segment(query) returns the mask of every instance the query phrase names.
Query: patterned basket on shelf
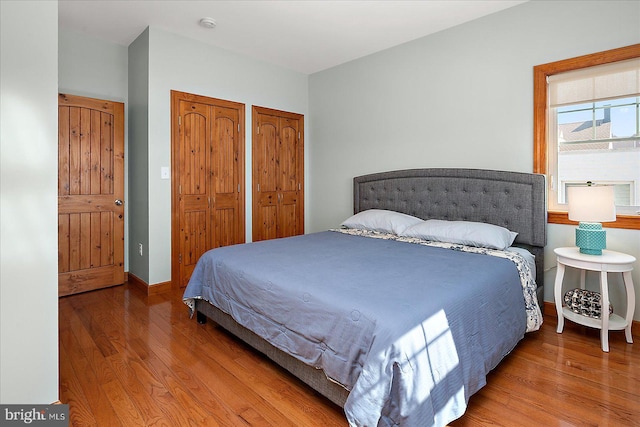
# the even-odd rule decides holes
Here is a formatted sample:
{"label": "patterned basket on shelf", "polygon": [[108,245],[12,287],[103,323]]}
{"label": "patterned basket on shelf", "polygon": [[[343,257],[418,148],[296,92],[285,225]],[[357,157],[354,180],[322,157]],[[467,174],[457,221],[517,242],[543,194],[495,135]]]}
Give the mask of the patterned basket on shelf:
{"label": "patterned basket on shelf", "polygon": [[[601,319],[602,301],[601,294],[597,292],[583,289],[573,289],[566,292],[564,296],[564,303],[570,310],[578,314],[597,319]],[[613,314],[613,308],[611,304],[609,304],[609,314]]]}

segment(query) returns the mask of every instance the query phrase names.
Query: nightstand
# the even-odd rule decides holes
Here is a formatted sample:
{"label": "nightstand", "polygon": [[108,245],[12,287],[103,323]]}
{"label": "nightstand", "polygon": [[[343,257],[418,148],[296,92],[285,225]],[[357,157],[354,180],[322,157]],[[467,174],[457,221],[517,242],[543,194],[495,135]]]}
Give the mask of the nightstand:
{"label": "nightstand", "polygon": [[[557,333],[562,333],[565,318],[582,325],[600,329],[602,351],[609,352],[608,331],[613,330],[625,330],[626,342],[632,343],[631,327],[635,308],[635,293],[631,275],[633,264],[636,260],[633,256],[615,251],[603,250],[601,255],[589,255],[580,253],[578,247],[565,247],[554,249],[557,258],[557,271],[554,288],[555,301],[558,318]],[[602,302],[601,319],[596,319],[578,314],[563,306],[563,298],[562,289],[565,267],[573,267],[581,270],[580,288],[584,289],[586,271],[595,271],[600,272],[600,290]],[[627,306],[624,318],[617,314],[609,314],[609,302],[608,273],[622,273],[626,292]]]}

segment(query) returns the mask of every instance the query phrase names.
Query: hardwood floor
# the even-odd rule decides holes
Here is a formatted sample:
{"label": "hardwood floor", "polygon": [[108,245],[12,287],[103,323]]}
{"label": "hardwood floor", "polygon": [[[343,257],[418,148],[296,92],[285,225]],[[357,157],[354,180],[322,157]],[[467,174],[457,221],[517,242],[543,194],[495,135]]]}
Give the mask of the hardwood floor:
{"label": "hardwood floor", "polygon": [[[181,300],[181,292],[174,291],[146,297],[138,288],[126,285],[64,297],[59,300],[60,378],[60,401],[70,405],[70,426],[297,426],[347,426],[341,409],[316,394],[289,374],[212,324],[200,325],[188,316],[188,310]],[[497,425],[513,426],[640,426],[640,344],[626,344],[622,331],[610,333],[610,353],[601,352],[598,332],[567,322],[564,334],[556,334],[556,317],[547,315],[542,330],[527,335],[511,354],[489,375],[487,385],[471,398],[465,415],[450,425],[456,427]]]}

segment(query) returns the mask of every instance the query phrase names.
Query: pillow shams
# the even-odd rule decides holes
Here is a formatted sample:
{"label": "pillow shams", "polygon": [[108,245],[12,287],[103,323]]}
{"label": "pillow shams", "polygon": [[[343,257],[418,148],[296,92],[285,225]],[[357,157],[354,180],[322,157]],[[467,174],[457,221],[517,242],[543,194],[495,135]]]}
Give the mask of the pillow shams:
{"label": "pillow shams", "polygon": [[363,229],[400,235],[406,228],[423,222],[422,219],[405,214],[388,210],[370,209],[358,213],[345,220],[341,225],[346,228]]}
{"label": "pillow shams", "polygon": [[467,246],[482,247],[503,250],[510,246],[513,242],[517,234],[505,228],[491,224],[477,222],[461,221],[427,220],[409,227],[403,231],[401,235],[407,237],[415,237],[427,240],[462,244]]}

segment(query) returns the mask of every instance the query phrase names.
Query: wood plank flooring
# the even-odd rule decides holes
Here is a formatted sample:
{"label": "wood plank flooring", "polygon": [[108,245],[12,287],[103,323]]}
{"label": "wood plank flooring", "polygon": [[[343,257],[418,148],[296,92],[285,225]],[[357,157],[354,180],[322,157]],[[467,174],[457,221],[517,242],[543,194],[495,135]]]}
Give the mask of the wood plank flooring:
{"label": "wood plank flooring", "polygon": [[[267,426],[326,427],[347,425],[342,410],[315,393],[289,374],[209,322],[204,326],[191,319],[178,291],[146,297],[138,288],[126,285],[64,297],[59,300],[60,378],[60,401],[70,405],[70,426]],[[567,322],[564,334],[556,334],[556,317],[547,315],[542,330],[528,335],[516,348],[489,376],[487,385],[472,397],[465,415],[450,427],[488,426],[640,426],[640,344],[626,344],[623,332],[611,332],[610,337],[610,353],[601,352],[598,332]]]}

